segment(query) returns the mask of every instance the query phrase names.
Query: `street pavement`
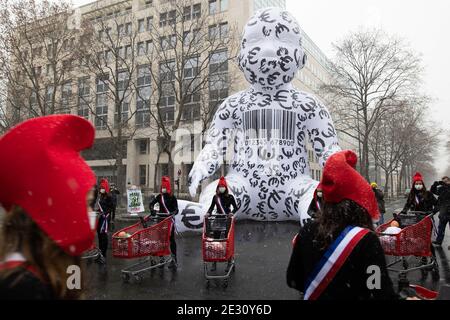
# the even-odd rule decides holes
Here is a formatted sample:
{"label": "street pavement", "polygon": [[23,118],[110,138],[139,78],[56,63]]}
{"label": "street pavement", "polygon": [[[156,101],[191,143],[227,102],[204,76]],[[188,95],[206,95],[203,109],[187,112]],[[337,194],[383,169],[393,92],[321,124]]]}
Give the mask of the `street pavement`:
{"label": "street pavement", "polygon": [[[232,275],[228,287],[224,288],[221,281],[213,281],[208,289],[205,284],[201,247],[201,234],[184,234],[177,236],[178,260],[179,266],[176,272],[172,271],[167,268],[154,270],[146,274],[140,283],[124,283],[121,277],[121,269],[134,262],[128,260],[118,259],[111,256],[111,247],[109,248],[106,266],[93,263],[86,266],[86,299],[195,299],[204,300],[211,299],[224,300],[257,299],[280,300],[295,300],[300,298],[298,292],[289,288],[286,284],[285,275],[291,252],[291,241],[298,231],[299,225],[294,222],[264,222],[238,221],[236,225],[235,246],[236,271]],[[449,236],[447,236],[441,250],[436,250],[440,268],[440,280],[434,282],[430,274],[422,280],[420,271],[416,271],[408,275],[410,282],[436,290],[443,284],[450,284],[450,273],[449,260],[450,254],[447,249],[449,242]],[[387,203],[386,221],[392,217],[392,212],[403,206],[406,199],[401,199]],[[116,230],[131,224],[130,221],[117,222]],[[392,273],[391,277],[396,285],[397,275]]]}

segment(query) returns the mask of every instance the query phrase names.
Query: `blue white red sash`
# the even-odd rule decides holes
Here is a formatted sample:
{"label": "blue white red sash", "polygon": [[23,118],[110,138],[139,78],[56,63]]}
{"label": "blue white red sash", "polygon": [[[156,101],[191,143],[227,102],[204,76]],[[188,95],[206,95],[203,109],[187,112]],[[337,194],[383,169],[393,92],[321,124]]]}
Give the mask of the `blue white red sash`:
{"label": "blue white red sash", "polygon": [[348,226],[330,246],[306,282],[304,294],[304,300],[316,300],[328,286],[343,265],[350,254],[358,243],[370,230],[358,227]]}
{"label": "blue white red sash", "polygon": [[164,208],[166,211],[165,213],[170,214],[170,212],[167,207],[164,200],[164,194],[161,194],[161,203]]}
{"label": "blue white red sash", "polygon": [[100,233],[107,233],[109,228],[109,223],[108,221],[110,213],[105,213],[103,209],[100,204],[100,202],[98,202],[98,207],[99,205],[100,212],[103,217],[103,221],[101,226],[100,229]]}
{"label": "blue white red sash", "polygon": [[217,205],[220,209],[222,213],[222,214],[226,214],[225,210],[224,209],[220,200],[220,197],[216,195],[216,201]]}

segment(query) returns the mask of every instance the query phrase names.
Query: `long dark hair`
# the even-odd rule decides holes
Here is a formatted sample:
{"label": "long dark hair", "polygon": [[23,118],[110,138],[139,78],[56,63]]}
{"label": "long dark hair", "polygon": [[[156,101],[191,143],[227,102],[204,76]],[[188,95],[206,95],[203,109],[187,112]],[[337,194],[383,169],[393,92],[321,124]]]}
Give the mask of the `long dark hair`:
{"label": "long dark hair", "polygon": [[[42,278],[42,280],[50,286],[56,299],[78,299],[83,297],[82,291],[78,290],[69,290],[66,285],[67,273],[67,268],[72,265],[76,265],[81,267],[83,276],[83,268],[79,257],[73,257],[62,251],[38,226],[25,212],[21,207],[14,206],[10,212],[6,214],[3,224],[0,229],[0,261],[3,261],[8,253],[19,252],[23,254],[28,264],[36,268]],[[15,269],[4,270],[0,272],[0,279],[4,279],[20,271],[20,267]],[[23,274],[17,276],[17,282]]]}
{"label": "long dark hair", "polygon": [[318,231],[315,238],[321,248],[327,248],[339,235],[347,226],[355,226],[369,229],[373,231],[374,229],[371,217],[365,209],[353,201],[349,200],[344,200],[339,203],[335,204],[325,202],[322,211],[317,220],[318,226]]}

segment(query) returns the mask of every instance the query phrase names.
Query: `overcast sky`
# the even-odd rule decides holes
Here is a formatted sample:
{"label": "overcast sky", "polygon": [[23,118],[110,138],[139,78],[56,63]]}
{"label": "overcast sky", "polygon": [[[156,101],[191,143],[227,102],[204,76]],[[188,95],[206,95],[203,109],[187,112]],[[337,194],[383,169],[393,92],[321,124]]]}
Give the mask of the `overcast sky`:
{"label": "overcast sky", "polygon": [[[297,19],[302,28],[330,59],[333,55],[331,43],[343,38],[348,33],[361,27],[379,27],[383,29],[389,34],[401,37],[416,51],[422,55],[425,72],[423,91],[435,99],[431,105],[432,111],[431,117],[443,130],[448,129],[441,137],[443,143],[449,140],[450,128],[450,0],[431,0],[426,2],[422,0],[321,0],[309,1],[287,0],[287,8]],[[450,161],[450,155],[443,152],[443,147],[436,155],[437,160],[435,164],[439,175],[443,174]],[[92,0],[73,0],[76,6],[92,2]]]}
{"label": "overcast sky", "polygon": [[[287,0],[287,8],[297,19],[302,28],[328,57],[333,57],[331,43],[341,39],[352,30],[356,30],[360,27],[380,27],[390,34],[404,38],[411,48],[422,55],[425,72],[423,90],[435,99],[431,105],[432,113],[431,117],[443,130],[448,129],[442,136],[442,142],[450,140],[450,0],[432,0],[428,1],[418,0],[321,0],[308,1]],[[437,160],[435,164],[439,175],[443,174],[450,161],[450,155],[443,152],[443,147],[436,155]]]}

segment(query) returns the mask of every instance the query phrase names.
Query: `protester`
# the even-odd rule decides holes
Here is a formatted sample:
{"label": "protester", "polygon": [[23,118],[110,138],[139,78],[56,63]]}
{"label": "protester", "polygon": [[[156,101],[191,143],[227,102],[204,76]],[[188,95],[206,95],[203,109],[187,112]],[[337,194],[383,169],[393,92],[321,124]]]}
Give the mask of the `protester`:
{"label": "protester", "polygon": [[111,221],[114,226],[116,211],[118,203],[118,198],[120,194],[120,192],[117,188],[117,186],[113,183],[112,182],[111,187],[110,193],[112,200],[112,202]]}
{"label": "protester", "polygon": [[31,119],[20,124],[0,138],[0,184],[1,188],[0,203],[6,210],[6,216],[0,231],[0,299],[76,299],[81,297],[81,290],[67,288],[68,266],[80,266],[80,255],[91,247],[95,235],[88,220],[89,205],[93,197],[91,190],[95,183],[95,175],[79,154],[79,152],[92,146],[95,134],[93,126],[83,118],[71,115],[56,115]]}
{"label": "protester", "polygon": [[[301,229],[297,237],[287,271],[287,282],[289,286],[303,292],[305,300],[340,300],[397,299],[398,295],[394,291],[386,266],[385,256],[378,238],[373,229],[373,223],[377,221],[380,215],[375,195],[370,186],[365,180],[355,169],[357,157],[353,151],[343,151],[332,155],[327,161],[324,168],[321,184],[325,203],[322,211],[318,219],[310,221]],[[370,288],[367,283],[370,275],[366,271],[375,266],[379,271],[379,288]],[[336,258],[331,261],[330,257]]]}
{"label": "protester", "polygon": [[404,207],[401,213],[404,214],[408,212],[408,210],[414,211],[431,212],[435,212],[437,201],[433,194],[430,191],[426,190],[422,175],[420,173],[416,173],[413,178],[413,182],[411,190]]}
{"label": "protester", "polygon": [[[174,218],[174,216],[178,214],[178,202],[176,197],[172,193],[170,179],[168,176],[162,176],[160,192],[150,203],[149,206],[150,211],[154,216],[155,212],[154,207],[157,202],[159,205],[159,213],[170,215]],[[169,269],[176,269],[178,264],[177,263],[177,249],[175,235],[175,220],[171,230],[170,239],[170,247],[172,259],[169,265]]]}
{"label": "protester", "polygon": [[[439,210],[439,219],[438,234],[436,239],[433,243],[438,246],[441,246],[444,238],[445,233],[445,229],[450,220],[450,179],[448,176],[444,176],[441,181],[435,181],[431,188],[431,192],[437,196],[438,196],[438,201],[437,206]],[[450,245],[449,248],[450,251]]]}
{"label": "protester", "polygon": [[319,184],[314,193],[314,195],[310,205],[308,209],[308,214],[311,218],[316,219],[317,219],[323,206],[323,193],[320,184]]}
{"label": "protester", "polygon": [[97,203],[99,211],[99,218],[97,226],[97,232],[99,247],[101,255],[97,261],[103,264],[106,263],[108,244],[108,232],[110,231],[111,215],[112,210],[113,206],[113,201],[110,195],[110,189],[109,184],[107,179],[102,179],[100,183],[99,194]]}
{"label": "protester", "polygon": [[380,219],[378,224],[380,225],[384,223],[384,215],[386,211],[385,208],[384,194],[382,190],[378,188],[378,187],[377,183],[373,182],[372,181],[371,186],[373,191],[375,195],[380,213]]}
{"label": "protester", "polygon": [[[222,176],[219,180],[218,184],[216,188],[216,193],[213,197],[211,204],[206,214],[210,217],[213,213],[215,207],[216,209],[215,215],[226,215],[230,218],[238,209],[235,199],[233,195],[229,194],[228,186],[225,177]],[[217,239],[220,238],[225,238],[225,235],[220,231],[213,231],[213,237]],[[227,273],[232,264],[231,259],[227,264],[225,271]],[[228,231],[231,225],[230,222],[232,221],[228,218],[226,227],[226,231]],[[214,261],[211,271],[215,271],[217,267],[216,261],[215,263]]]}

